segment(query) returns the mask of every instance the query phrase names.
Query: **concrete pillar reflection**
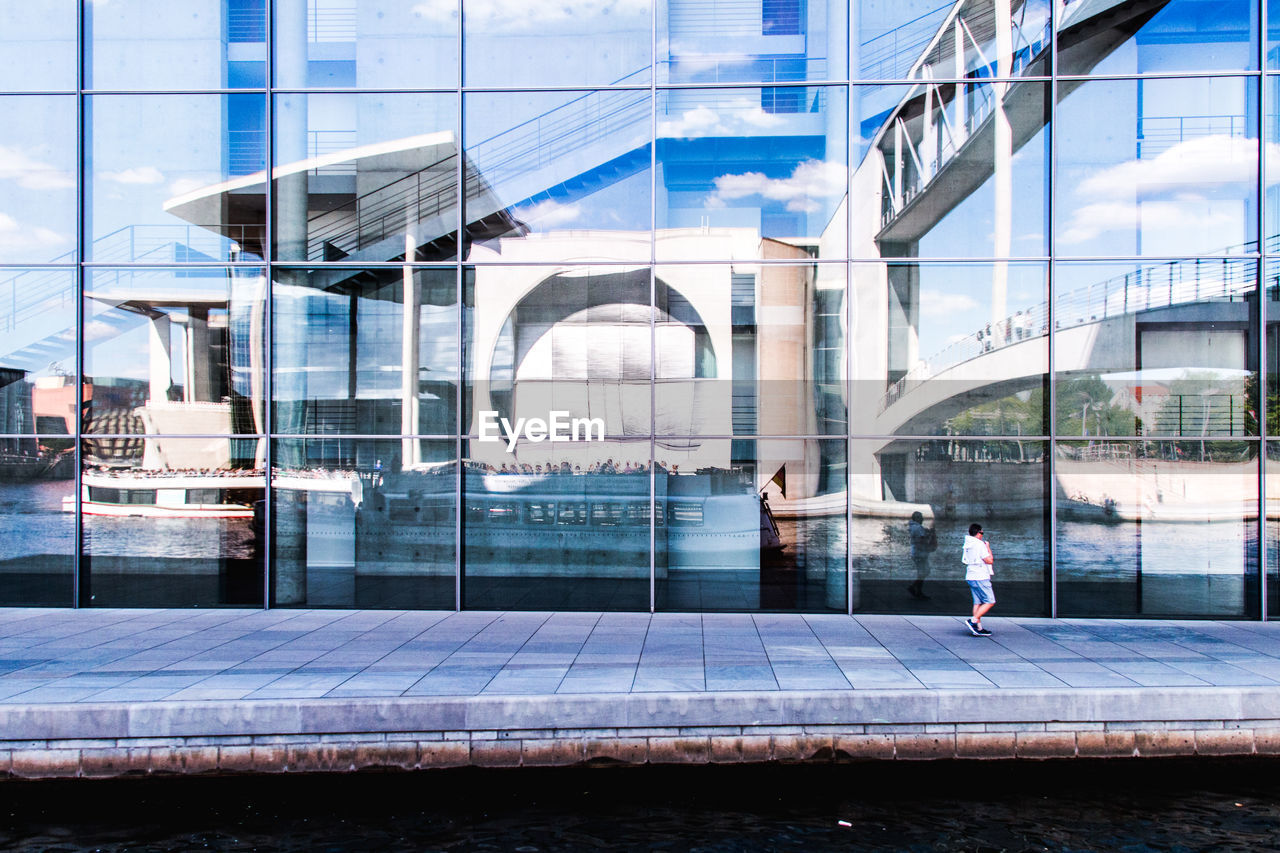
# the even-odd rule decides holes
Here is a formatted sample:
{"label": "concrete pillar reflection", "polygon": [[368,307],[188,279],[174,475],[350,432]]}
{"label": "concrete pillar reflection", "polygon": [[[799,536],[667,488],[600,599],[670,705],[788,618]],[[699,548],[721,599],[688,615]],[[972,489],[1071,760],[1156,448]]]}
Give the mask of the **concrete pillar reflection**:
{"label": "concrete pillar reflection", "polygon": [[[994,243],[994,257],[1001,259],[1008,258],[1011,253],[1012,221],[1012,183],[1011,164],[1013,149],[1011,126],[1005,108],[1005,97],[1009,85],[1005,80],[1012,71],[1012,0],[994,0],[996,39],[995,43],[997,76],[1001,80],[993,84],[994,173],[993,178],[994,200],[993,221]],[[997,260],[993,267],[991,306],[992,323],[1002,322],[1007,317],[1008,261]]]}
{"label": "concrete pillar reflection", "polygon": [[[403,268],[402,363],[401,379],[402,413],[401,434],[414,435],[420,432],[419,401],[419,372],[420,304],[419,293],[410,261],[414,256],[414,240],[412,228],[407,228],[405,236],[405,254],[406,262]],[[402,439],[402,464],[407,468],[420,462],[420,444],[418,439]]]}
{"label": "concrete pillar reflection", "polygon": [[152,404],[167,402],[169,389],[172,383],[171,376],[171,322],[168,315],[157,313],[151,320],[148,328],[149,350],[149,397]]}
{"label": "concrete pillar reflection", "polygon": [[[275,257],[279,260],[307,260],[308,177],[306,172],[290,172],[274,180],[274,232],[276,248]],[[302,89],[308,84],[307,0],[276,0],[276,15],[274,69],[276,85],[283,88]],[[275,163],[285,166],[305,160],[308,155],[308,120],[307,95],[295,93],[278,97],[275,104],[274,139]]]}
{"label": "concrete pillar reflection", "polygon": [[185,388],[184,401],[189,402],[213,402],[213,391],[211,383],[210,344],[208,321],[208,308],[193,307],[190,311],[186,329],[185,376]]}

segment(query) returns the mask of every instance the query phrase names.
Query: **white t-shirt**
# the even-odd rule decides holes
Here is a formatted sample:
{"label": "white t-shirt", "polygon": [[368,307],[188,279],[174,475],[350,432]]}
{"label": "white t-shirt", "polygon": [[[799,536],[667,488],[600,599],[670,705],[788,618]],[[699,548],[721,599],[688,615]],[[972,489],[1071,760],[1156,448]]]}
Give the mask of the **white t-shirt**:
{"label": "white t-shirt", "polygon": [[986,542],[976,537],[966,535],[963,546],[962,555],[962,561],[966,568],[966,580],[987,580],[993,576],[992,565],[985,563],[985,558],[992,555],[990,549]]}

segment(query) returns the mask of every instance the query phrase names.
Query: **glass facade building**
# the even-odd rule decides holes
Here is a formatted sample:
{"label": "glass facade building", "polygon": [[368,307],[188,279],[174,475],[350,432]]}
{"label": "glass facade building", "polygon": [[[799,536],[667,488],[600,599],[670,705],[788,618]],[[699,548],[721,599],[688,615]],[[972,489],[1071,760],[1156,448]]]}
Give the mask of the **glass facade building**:
{"label": "glass facade building", "polygon": [[[969,522],[983,523],[995,551],[1000,612],[1007,615],[1267,619],[1280,614],[1280,233],[1280,35],[1280,2],[1255,0],[420,0],[48,0],[0,9],[0,600],[0,606],[293,607],[964,614],[970,605],[958,554]],[[911,528],[916,513],[939,547]]]}

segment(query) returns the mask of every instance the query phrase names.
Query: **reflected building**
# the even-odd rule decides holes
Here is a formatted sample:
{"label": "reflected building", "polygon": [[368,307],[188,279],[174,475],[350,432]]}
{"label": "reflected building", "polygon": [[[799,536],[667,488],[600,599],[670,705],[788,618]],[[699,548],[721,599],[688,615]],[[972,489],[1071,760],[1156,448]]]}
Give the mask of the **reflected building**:
{"label": "reflected building", "polygon": [[[0,548],[0,604],[961,613],[968,608],[958,555],[965,527],[980,520],[995,546],[1002,613],[1031,615],[1271,618],[1277,611],[1277,530],[1267,523],[1278,358],[1274,324],[1275,142],[1273,35],[1251,0],[922,0],[890,4],[850,0],[610,0],[514,8],[498,0],[202,0],[171,16],[138,1],[60,2],[4,12],[0,51],[28,74],[0,74],[0,100],[13,120],[0,135],[0,501],[11,522]],[[915,512],[938,534],[939,551],[917,561],[907,523]]]}

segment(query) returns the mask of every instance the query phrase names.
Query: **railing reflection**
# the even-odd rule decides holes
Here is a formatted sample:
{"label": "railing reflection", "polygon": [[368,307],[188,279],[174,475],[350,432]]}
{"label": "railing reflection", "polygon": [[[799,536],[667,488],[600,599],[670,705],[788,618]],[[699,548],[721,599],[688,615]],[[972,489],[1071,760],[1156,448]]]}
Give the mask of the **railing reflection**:
{"label": "railing reflection", "polygon": [[[1155,309],[1207,301],[1238,301],[1255,291],[1257,284],[1257,263],[1228,258],[1179,260],[1144,267],[1065,294],[1055,299],[1053,304],[1055,329],[1062,330]],[[884,411],[921,383],[963,363],[1015,344],[1048,335],[1049,302],[1042,302],[982,328],[949,345],[922,362],[890,386],[881,401],[880,411]],[[1223,255],[1256,250],[1256,242],[1227,248]],[[1279,238],[1273,237],[1267,242],[1273,248]]]}

